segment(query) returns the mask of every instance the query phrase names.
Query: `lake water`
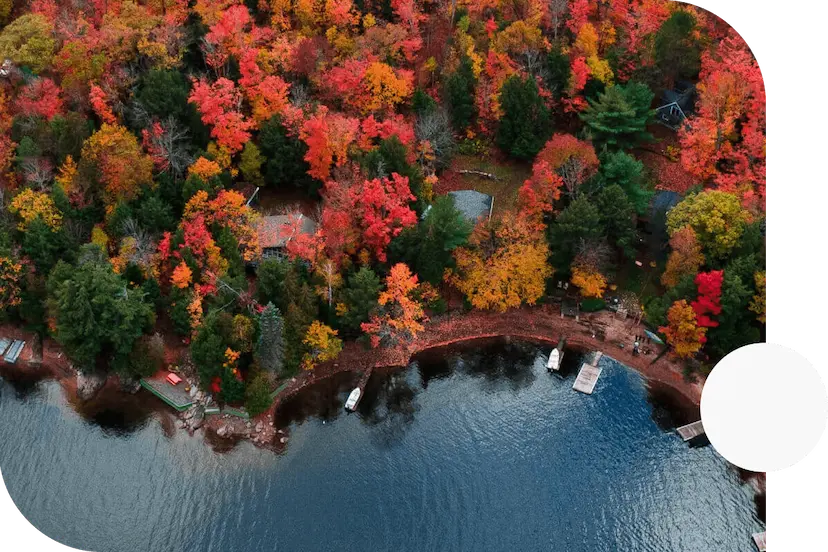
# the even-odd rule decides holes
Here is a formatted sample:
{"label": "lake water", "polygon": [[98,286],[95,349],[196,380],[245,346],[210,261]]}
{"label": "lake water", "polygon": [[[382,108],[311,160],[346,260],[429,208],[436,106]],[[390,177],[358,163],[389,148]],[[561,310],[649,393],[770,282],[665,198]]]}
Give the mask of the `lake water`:
{"label": "lake water", "polygon": [[283,454],[260,450],[247,443],[205,445],[202,433],[192,437],[175,428],[171,415],[143,391],[136,396],[105,397],[79,410],[68,403],[58,383],[24,381],[9,375],[0,381],[0,466],[8,490],[21,511],[45,534],[70,546],[98,552],[183,551],[548,551],[752,551],[750,534],[764,529],[757,516],[753,489],[710,447],[689,447],[668,427],[695,415],[655,404],[641,376],[605,356],[599,363],[604,371],[591,397],[570,389],[581,355],[567,351],[563,377],[546,374],[548,347],[492,341],[426,352],[405,369],[374,374],[357,414],[341,411],[354,377],[345,374],[316,386],[285,404],[276,420],[290,436]]}

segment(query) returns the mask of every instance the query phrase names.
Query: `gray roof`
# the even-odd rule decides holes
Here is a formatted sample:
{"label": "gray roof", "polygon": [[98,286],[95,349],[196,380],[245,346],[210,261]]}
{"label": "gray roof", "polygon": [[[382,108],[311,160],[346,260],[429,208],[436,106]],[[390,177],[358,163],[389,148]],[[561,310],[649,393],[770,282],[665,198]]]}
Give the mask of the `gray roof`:
{"label": "gray roof", "polygon": [[482,217],[489,218],[493,203],[493,197],[483,193],[473,190],[460,190],[448,192],[454,199],[455,205],[463,214],[467,219],[473,222],[477,222]]}
{"label": "gray roof", "polygon": [[266,216],[261,218],[258,228],[259,245],[264,249],[271,248],[280,248],[285,246],[289,240],[293,238],[291,222],[298,217],[300,220],[300,232],[306,234],[313,234],[316,230],[316,225],[314,221],[300,213],[288,215],[282,215]]}

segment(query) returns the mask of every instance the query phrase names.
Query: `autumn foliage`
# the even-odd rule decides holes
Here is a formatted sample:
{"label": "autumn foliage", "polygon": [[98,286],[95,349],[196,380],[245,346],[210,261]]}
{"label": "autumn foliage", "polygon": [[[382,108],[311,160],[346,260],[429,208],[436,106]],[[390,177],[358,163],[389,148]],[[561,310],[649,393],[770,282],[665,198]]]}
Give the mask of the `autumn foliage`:
{"label": "autumn foliage", "polygon": [[676,355],[682,358],[689,358],[699,351],[705,342],[706,328],[699,326],[694,308],[688,305],[686,301],[682,300],[674,303],[668,311],[668,326],[658,328],[667,338],[667,342],[672,348]]}
{"label": "autumn foliage", "polygon": [[425,317],[423,307],[416,297],[419,285],[417,276],[412,274],[407,265],[400,263],[393,266],[386,280],[386,288],[380,295],[378,301],[378,312],[372,316],[370,321],[362,324],[362,330],[370,337],[372,346],[377,347],[381,345],[394,345],[411,341],[423,328],[422,323]]}
{"label": "autumn foliage", "polygon": [[467,247],[458,248],[455,252],[456,268],[449,279],[466,297],[474,307],[502,311],[525,304],[533,304],[543,295],[546,279],[551,277],[553,271],[547,260],[548,248],[542,235],[535,231],[527,220],[508,214],[503,217],[478,226],[471,236]]}

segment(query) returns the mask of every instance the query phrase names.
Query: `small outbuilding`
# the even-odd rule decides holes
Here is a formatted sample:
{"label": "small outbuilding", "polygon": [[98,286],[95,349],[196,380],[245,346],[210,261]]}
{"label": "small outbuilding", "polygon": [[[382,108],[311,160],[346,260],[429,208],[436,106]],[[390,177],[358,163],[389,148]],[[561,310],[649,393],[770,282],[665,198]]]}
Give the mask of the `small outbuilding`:
{"label": "small outbuilding", "polygon": [[694,84],[686,81],[678,81],[674,88],[663,92],[661,102],[661,106],[656,109],[656,120],[667,127],[677,131],[683,124],[688,115],[692,113],[694,107],[696,95],[696,89]]}
{"label": "small outbuilding", "polygon": [[287,244],[300,233],[310,235],[316,232],[316,223],[311,219],[300,213],[266,216],[262,218],[258,226],[258,239],[262,252],[262,259],[274,257],[284,257]]}
{"label": "small outbuilding", "polygon": [[489,220],[493,211],[494,198],[487,194],[473,190],[460,190],[447,193],[453,197],[457,209],[462,212],[465,218],[471,222],[476,223],[482,219]]}

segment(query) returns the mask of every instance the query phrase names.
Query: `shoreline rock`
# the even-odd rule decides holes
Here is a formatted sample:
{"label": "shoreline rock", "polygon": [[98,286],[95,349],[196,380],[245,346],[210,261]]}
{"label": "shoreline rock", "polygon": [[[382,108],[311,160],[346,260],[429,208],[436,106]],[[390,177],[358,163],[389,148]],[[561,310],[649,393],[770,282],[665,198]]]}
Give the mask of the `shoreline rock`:
{"label": "shoreline rock", "polygon": [[77,378],[77,389],[76,393],[78,398],[82,401],[90,401],[101,390],[106,383],[107,377],[99,373],[85,374],[78,371]]}

